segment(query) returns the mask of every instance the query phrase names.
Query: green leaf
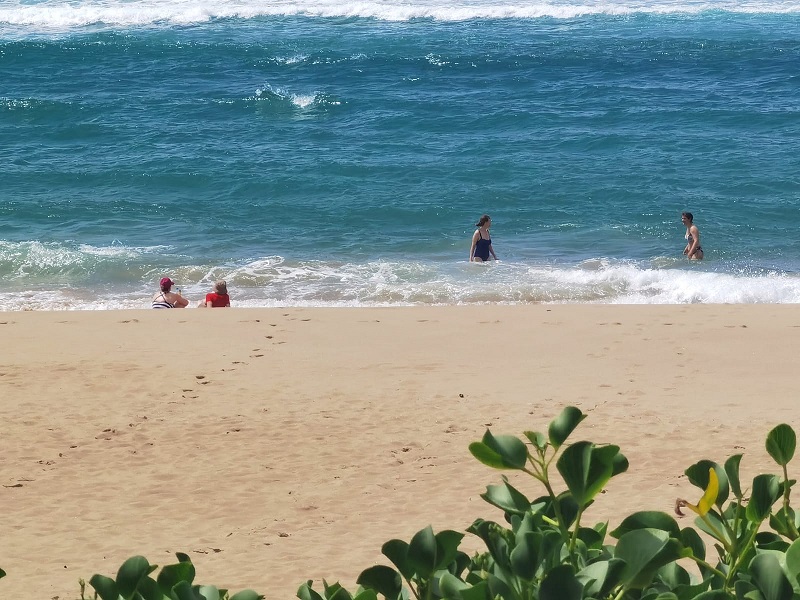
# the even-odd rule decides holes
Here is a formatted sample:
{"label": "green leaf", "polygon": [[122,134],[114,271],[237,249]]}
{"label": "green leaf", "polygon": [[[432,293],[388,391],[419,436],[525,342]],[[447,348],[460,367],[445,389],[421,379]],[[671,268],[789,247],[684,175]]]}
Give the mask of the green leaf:
{"label": "green leaf", "polygon": [[579,409],[573,406],[567,406],[562,411],[550,424],[548,430],[548,435],[550,443],[556,451],[560,447],[577,426],[587,415],[583,414]]}
{"label": "green leaf", "polygon": [[788,549],[790,544],[779,535],[777,533],[770,531],[762,531],[757,534],[755,538],[755,545],[759,552],[763,550],[774,550],[780,552],[782,556]]}
{"label": "green leaf", "polygon": [[693,597],[693,600],[733,600],[734,596],[727,593],[723,590],[710,590]]}
{"label": "green leaf", "polygon": [[657,529],[665,531],[672,537],[680,539],[680,528],[674,518],[664,512],[656,511],[641,511],[632,514],[625,518],[619,526],[609,534],[618,539],[626,533],[633,530],[646,528]]}
{"label": "green leaf", "polygon": [[363,571],[359,576],[356,583],[366,588],[373,589],[390,600],[394,600],[398,598],[402,590],[402,579],[399,573],[390,567],[381,565],[377,565]]}
{"label": "green leaf", "polygon": [[461,592],[470,588],[470,586],[455,576],[448,572],[443,574],[439,581],[439,587],[442,597],[447,600],[462,600]]}
{"label": "green leaf", "polygon": [[529,581],[534,579],[537,570],[541,561],[540,553],[542,542],[542,535],[537,532],[528,532],[521,536],[517,536],[516,545],[512,551],[510,557],[510,563],[512,571],[516,576]]}
{"label": "green leaf", "polygon": [[739,473],[740,464],[743,454],[738,454],[728,458],[724,464],[724,468],[732,491],[737,499],[741,500],[742,496]]}
{"label": "green leaf", "polygon": [[196,600],[197,596],[189,583],[185,581],[179,581],[174,587],[169,597],[175,598],[177,600]]}
{"label": "green leaf", "polygon": [[219,590],[215,586],[211,585],[201,585],[203,586],[198,586],[196,590],[199,595],[206,600],[221,600],[222,596]]}
{"label": "green leaf", "polygon": [[434,570],[439,570],[446,569],[456,558],[460,543],[464,536],[463,533],[451,530],[443,530],[435,535],[437,547],[437,562]]}
{"label": "green leaf", "polygon": [[357,593],[353,598],[353,600],[377,600],[377,595],[374,590],[366,589],[368,590],[363,590]]}
{"label": "green leaf", "polygon": [[505,599],[510,599],[515,597],[514,593],[508,584],[502,579],[490,573],[487,579],[488,588],[488,592],[487,596],[493,600],[497,600],[498,598]]}
{"label": "green leaf", "polygon": [[577,539],[581,541],[586,545],[587,549],[595,549],[602,550],[604,538],[602,534],[594,529],[587,527],[580,527],[577,531]]}
{"label": "green leaf", "polygon": [[618,475],[627,471],[629,467],[629,463],[626,457],[620,453],[617,453],[614,457],[612,463],[612,477]]}
{"label": "green leaf", "polygon": [[[706,533],[713,538],[721,541],[725,543],[730,543],[724,528],[725,527],[721,518],[715,511],[711,510],[706,514],[705,519],[697,518],[694,522],[697,528]],[[718,533],[722,535],[721,539],[717,534]],[[711,524],[714,529],[710,526]]]}
{"label": "green leaf", "polygon": [[757,554],[750,563],[748,570],[752,577],[753,581],[764,597],[765,600],[791,600],[793,595],[793,589],[790,582],[786,577],[777,558],[771,554]]}
{"label": "green leaf", "polygon": [[136,591],[140,583],[153,569],[157,568],[155,564],[151,566],[145,557],[141,556],[135,556],[126,560],[119,569],[116,579],[117,587],[121,596],[126,599],[131,598]]}
{"label": "green leaf", "polygon": [[176,552],[176,556],[179,562],[183,563],[186,562],[190,563],[192,562],[190,557],[188,554],[180,552]]}
{"label": "green leaf", "polygon": [[472,587],[462,590],[460,593],[461,600],[486,600],[489,596],[489,586],[488,581],[483,580],[479,582],[472,584]]}
{"label": "green leaf", "polygon": [[157,583],[163,595],[169,596],[173,588],[179,581],[185,581],[191,585],[195,576],[195,566],[190,562],[179,562],[179,563],[163,567],[157,578]]}
{"label": "green leaf", "polygon": [[741,579],[739,579],[733,584],[737,599],[747,599],[752,598],[752,594],[756,594],[761,597],[760,593],[752,582]]}
{"label": "green leaf", "polygon": [[685,472],[690,482],[704,491],[708,488],[710,476],[709,475],[709,469],[713,468],[717,476],[719,488],[715,505],[721,507],[727,499],[729,495],[729,484],[727,474],[724,468],[715,462],[707,460],[701,460],[688,468]]}
{"label": "green leaf", "polygon": [[792,427],[787,424],[780,424],[771,430],[767,436],[766,445],[766,450],[775,461],[781,466],[785,466],[792,460],[796,447],[796,436]]}
{"label": "green leaf", "polygon": [[545,448],[547,441],[547,439],[543,433],[539,432],[526,431],[522,434],[531,442],[531,444],[535,447],[541,450]]}
{"label": "green leaf", "polygon": [[746,516],[749,521],[753,523],[759,523],[769,516],[772,507],[781,495],[781,487],[779,479],[775,475],[767,474],[762,474],[756,476],[753,480],[751,496],[746,509]]}
{"label": "green leaf", "polygon": [[491,485],[487,486],[487,491],[480,496],[487,502],[495,506],[508,513],[522,515],[528,512],[531,504],[527,497],[506,482],[499,485]]}
{"label": "green leaf", "polygon": [[[512,533],[494,522],[478,519],[466,530],[482,539],[497,567],[506,571],[510,570],[510,564],[508,543],[505,537]],[[560,537],[558,533],[553,532],[555,535]]]}
{"label": "green leaf", "polygon": [[397,539],[393,539],[384,543],[381,550],[383,555],[387,557],[395,566],[402,575],[405,580],[410,580],[414,573],[414,569],[408,558],[409,545],[404,541]]}
{"label": "green leaf", "polygon": [[254,591],[249,589],[244,590],[240,591],[230,597],[230,600],[263,600],[266,596],[258,594]]}
{"label": "green leaf", "polygon": [[[563,525],[569,527],[574,523],[578,513],[579,507],[576,500],[569,491],[565,491],[556,498],[562,517],[564,521]],[[552,512],[552,518],[555,518],[555,513],[552,504],[548,508],[548,513]],[[588,507],[591,501],[586,504],[584,508]]]}
{"label": "green leaf", "polygon": [[436,569],[438,564],[437,555],[437,540],[430,525],[413,536],[409,545],[408,554],[408,560],[417,575],[422,579],[428,580]]}
{"label": "green leaf", "polygon": [[607,596],[611,590],[619,585],[625,566],[625,561],[615,558],[608,560],[604,560],[593,563],[578,572],[577,577],[580,582],[584,585],[584,595],[598,598]]}
{"label": "green leaf", "polygon": [[0,569],[0,578],[2,578],[6,576],[6,572],[2,569]]}
{"label": "green leaf", "polygon": [[787,550],[785,554],[785,562],[787,575],[789,576],[793,583],[800,584],[800,539],[793,542]]}
{"label": "green leaf", "polygon": [[622,582],[628,589],[642,589],[650,584],[656,571],[666,564],[688,555],[688,551],[684,551],[679,541],[669,536],[665,531],[653,529],[638,529],[629,532],[620,537],[619,541],[614,550],[614,557],[625,561],[625,567],[622,577]]}
{"label": "green leaf", "polygon": [[488,429],[480,442],[475,442],[469,445],[470,452],[480,461],[488,466],[499,469],[512,469],[521,470],[526,466],[528,455],[528,449],[524,442],[517,437],[505,435],[494,436]]}
{"label": "green leaf", "polygon": [[138,586],[137,591],[143,600],[163,600],[164,595],[162,593],[157,582],[150,577],[145,577],[140,582]]}
{"label": "green leaf", "polygon": [[296,596],[301,600],[325,600],[319,593],[312,589],[313,580],[309,580],[303,584],[299,587]]}
{"label": "green leaf", "polygon": [[583,593],[583,586],[577,578],[571,565],[564,564],[554,568],[547,573],[540,586],[539,591],[539,600],[581,600]]}
{"label": "green leaf", "polygon": [[681,566],[676,562],[671,562],[659,568],[656,574],[656,580],[666,584],[670,589],[674,590],[682,585],[687,587],[692,582],[689,573]]}
{"label": "green leaf", "polygon": [[[687,527],[682,529],[678,538],[684,546],[692,551],[693,556],[702,560],[705,560],[706,556],[706,551],[704,542],[697,532],[692,527]],[[703,567],[701,566],[701,572],[703,572]]]}
{"label": "green leaf", "polygon": [[329,600],[353,600],[351,594],[337,582],[330,585],[323,579],[323,585],[325,593],[325,597]]}
{"label": "green leaf", "polygon": [[619,448],[612,445],[597,447],[592,442],[576,442],[570,446],[562,453],[557,462],[557,468],[568,488],[578,505],[585,508],[595,495],[599,493],[614,474],[614,464],[619,452]]}
{"label": "green leaf", "polygon": [[90,578],[89,583],[95,590],[102,600],[119,600],[119,594],[117,586],[114,580],[108,577],[96,574]]}
{"label": "green leaf", "polygon": [[[786,537],[790,540],[794,539],[796,535],[795,530],[797,526],[796,522],[797,517],[793,509],[789,506],[788,510],[781,509],[777,512],[770,515],[769,520],[770,527],[777,533]],[[794,524],[795,529],[792,528],[792,524]]]}

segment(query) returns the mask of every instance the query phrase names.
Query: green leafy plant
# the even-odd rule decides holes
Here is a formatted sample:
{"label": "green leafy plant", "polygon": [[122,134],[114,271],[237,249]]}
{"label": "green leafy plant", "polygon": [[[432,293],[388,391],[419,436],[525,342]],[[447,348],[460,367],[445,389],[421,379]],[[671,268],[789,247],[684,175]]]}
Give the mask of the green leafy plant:
{"label": "green leafy plant", "polygon": [[[105,600],[260,600],[265,597],[251,590],[243,590],[229,597],[227,590],[208,585],[194,585],[195,568],[187,554],[177,553],[178,563],[164,566],[155,579],[151,575],[159,567],[150,564],[144,556],[135,556],[128,559],[121,565],[115,579],[96,574],[88,581],[95,591],[95,596]],[[85,583],[81,579],[81,600],[84,600],[84,591]]]}
{"label": "green leafy plant", "polygon": [[[703,459],[685,471],[690,482],[702,491],[696,504],[680,499],[675,503],[678,516],[685,508],[697,514],[696,528],[715,540],[716,559],[707,559],[705,543],[694,527],[681,528],[673,516],[659,511],[639,511],[628,516],[610,533],[607,523],[584,526],[582,517],[613,477],[626,472],[629,463],[617,446],[586,441],[567,442],[586,415],[574,407],[567,407],[550,423],[546,433],[525,431],[522,438],[486,432],[481,440],[470,445],[472,455],[490,468],[525,473],[542,486],[544,494],[531,500],[503,475],[501,484],[488,486],[481,498],[503,511],[504,520],[497,522],[478,519],[466,531],[482,539],[487,550],[468,558],[457,549],[462,535],[448,530],[435,535],[429,527],[417,533],[409,544],[394,539],[383,546],[383,553],[395,567],[378,565],[363,571],[358,579],[359,589],[353,596],[337,584],[330,586],[324,581],[324,597],[313,590],[309,580],[297,593],[302,600],[364,600],[382,596],[388,600],[474,600],[800,600],[800,519],[790,505],[790,491],[795,482],[789,479],[787,466],[794,456],[796,439],[790,426],[781,424],[769,433],[765,447],[782,470],[782,475],[760,474],[753,479],[748,498],[739,483],[740,454],[729,458],[723,465]],[[686,569],[686,561],[695,563],[699,575]],[[606,543],[606,536],[616,539],[616,545]],[[557,490],[559,480],[566,488]]]}
{"label": "green leafy plant", "polygon": [[[430,526],[418,531],[409,542],[393,539],[384,544],[381,551],[392,565],[376,565],[361,572],[355,594],[323,580],[322,591],[315,590],[310,579],[296,593],[301,600],[423,600],[800,600],[800,515],[791,507],[791,490],[797,481],[790,479],[788,467],[796,451],[796,433],[787,423],[776,426],[766,437],[766,451],[780,468],[780,474],[757,474],[747,489],[740,482],[741,453],[730,457],[723,464],[701,459],[684,471],[690,483],[701,490],[696,504],[680,497],[675,504],[675,514],[695,513],[695,527],[681,527],[673,516],[660,511],[640,511],[629,515],[611,532],[605,522],[586,527],[582,517],[612,479],[628,470],[628,462],[617,446],[586,441],[567,442],[586,415],[574,407],[567,407],[550,423],[546,433],[528,431],[520,438],[486,432],[481,440],[469,445],[471,454],[488,467],[525,474],[540,485],[543,494],[531,500],[503,475],[499,484],[489,485],[481,498],[504,513],[501,521],[476,520],[465,530],[483,540],[486,550],[469,557],[458,548],[465,534],[448,529],[435,534]],[[96,574],[89,581],[100,600],[260,600],[264,597],[249,589],[229,597],[227,590],[194,584],[195,568],[188,556],[179,552],[177,564],[166,566],[154,577],[157,567],[138,555],[124,562],[114,579]],[[715,557],[711,557],[698,530],[712,540]],[[81,596],[84,600],[85,582],[81,579]],[[686,567],[692,563],[697,567],[690,573]],[[607,543],[607,536],[616,540],[616,544]]]}
{"label": "green leafy plant", "polygon": [[[766,442],[766,451],[782,469],[782,475],[760,474],[754,477],[747,498],[740,482],[739,470],[742,454],[731,456],[723,465],[707,460],[700,461],[689,467],[685,473],[693,485],[705,490],[700,502],[695,506],[682,499],[676,500],[676,513],[681,514],[681,508],[688,508],[697,514],[695,525],[713,539],[718,559],[714,567],[698,559],[702,575],[712,579],[713,588],[732,597],[762,600],[791,600],[800,597],[800,542],[798,532],[800,521],[790,504],[791,488],[797,481],[789,479],[787,466],[794,456],[797,435],[789,425],[782,424],[769,431]],[[698,539],[694,544],[695,556],[703,552]],[[774,513],[772,508],[782,499],[780,508]],[[764,523],[770,524],[771,531],[764,530]]]}

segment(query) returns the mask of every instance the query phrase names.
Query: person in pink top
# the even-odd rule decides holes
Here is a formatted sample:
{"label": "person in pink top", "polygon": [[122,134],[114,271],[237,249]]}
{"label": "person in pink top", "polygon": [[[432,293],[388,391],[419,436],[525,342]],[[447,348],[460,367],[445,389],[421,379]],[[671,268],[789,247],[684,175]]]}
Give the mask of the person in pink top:
{"label": "person in pink top", "polygon": [[214,292],[207,294],[205,300],[199,302],[198,307],[204,307],[208,308],[217,307],[230,307],[230,299],[228,294],[226,282],[221,280],[214,283]]}

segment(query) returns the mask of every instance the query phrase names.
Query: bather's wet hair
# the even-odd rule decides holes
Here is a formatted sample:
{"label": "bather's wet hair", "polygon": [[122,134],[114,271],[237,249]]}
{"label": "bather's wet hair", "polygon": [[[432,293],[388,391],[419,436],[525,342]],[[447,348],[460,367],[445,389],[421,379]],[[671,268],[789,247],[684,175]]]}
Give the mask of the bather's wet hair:
{"label": "bather's wet hair", "polygon": [[690,212],[683,212],[682,215],[683,216],[687,218],[690,222],[693,222],[693,214]]}
{"label": "bather's wet hair", "polygon": [[485,214],[480,217],[480,218],[478,222],[477,222],[475,226],[479,227],[483,226],[486,222],[490,221],[490,219],[489,215]]}

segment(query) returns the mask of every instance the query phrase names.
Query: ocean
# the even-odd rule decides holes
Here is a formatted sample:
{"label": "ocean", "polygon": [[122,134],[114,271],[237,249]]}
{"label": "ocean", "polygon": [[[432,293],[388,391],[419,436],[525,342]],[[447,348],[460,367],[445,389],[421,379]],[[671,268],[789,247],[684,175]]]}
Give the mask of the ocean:
{"label": "ocean", "polygon": [[[376,306],[559,303],[796,303],[800,294],[800,3],[783,0],[724,1],[662,0],[556,0],[532,3],[509,0],[388,0],[381,2],[313,0],[0,0],[0,311],[146,308],[161,276],[170,276],[193,302],[202,298],[216,279],[227,279],[233,306]],[[474,224],[483,213],[491,214],[493,243],[500,262],[481,265],[467,262]],[[703,261],[686,261],[680,213],[693,211],[706,255]]]}

